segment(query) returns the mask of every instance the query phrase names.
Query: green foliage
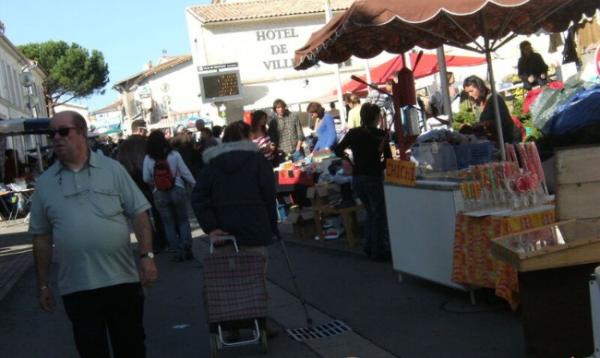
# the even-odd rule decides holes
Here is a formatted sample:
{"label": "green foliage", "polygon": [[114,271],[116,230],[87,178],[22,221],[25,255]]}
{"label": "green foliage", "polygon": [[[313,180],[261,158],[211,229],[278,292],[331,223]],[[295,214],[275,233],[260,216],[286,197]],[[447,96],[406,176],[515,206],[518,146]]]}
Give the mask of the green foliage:
{"label": "green foliage", "polygon": [[30,59],[36,61],[49,74],[43,86],[47,101],[50,107],[65,103],[75,98],[83,98],[102,91],[109,80],[108,76],[109,72],[108,67],[101,52],[96,50],[89,51],[76,43],[68,44],[63,41],[49,41],[42,43],[35,43],[19,46],[24,55]]}
{"label": "green foliage", "polygon": [[473,110],[468,100],[461,102],[458,113],[453,114],[453,120],[452,125],[455,130],[459,130],[463,125],[472,125],[477,123],[478,119],[476,114]]}

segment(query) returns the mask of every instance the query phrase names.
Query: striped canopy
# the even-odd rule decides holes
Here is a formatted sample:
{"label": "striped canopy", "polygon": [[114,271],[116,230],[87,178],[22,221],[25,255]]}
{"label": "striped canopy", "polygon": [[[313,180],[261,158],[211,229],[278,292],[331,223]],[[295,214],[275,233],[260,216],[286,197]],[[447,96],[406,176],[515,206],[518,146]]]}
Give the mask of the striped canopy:
{"label": "striped canopy", "polygon": [[[296,69],[306,69],[321,61],[328,63],[342,63],[353,55],[362,58],[371,58],[384,51],[395,53],[403,53],[416,46],[427,49],[437,48],[441,45],[450,45],[484,53],[487,49],[493,51],[518,34],[531,34],[541,29],[551,32],[564,31],[572,21],[578,21],[584,14],[591,16],[600,6],[600,0],[400,0],[357,0],[346,12],[339,15],[310,37],[309,41],[295,53],[294,65]],[[480,36],[488,43],[482,44],[476,41]]]}

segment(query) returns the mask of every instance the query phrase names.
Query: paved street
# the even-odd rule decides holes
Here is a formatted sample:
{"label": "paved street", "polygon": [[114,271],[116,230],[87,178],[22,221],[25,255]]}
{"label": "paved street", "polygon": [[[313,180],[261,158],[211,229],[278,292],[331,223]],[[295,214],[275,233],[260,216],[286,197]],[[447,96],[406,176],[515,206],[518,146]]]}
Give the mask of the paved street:
{"label": "paved street", "polygon": [[[288,248],[297,272],[300,285],[311,305],[310,314],[316,325],[336,319],[344,321],[353,330],[337,336],[297,343],[282,332],[278,337],[269,341],[270,357],[406,357],[523,357],[523,339],[518,315],[510,311],[504,303],[481,295],[477,306],[471,306],[465,293],[409,277],[400,285],[389,263],[372,262],[359,255],[289,243]],[[165,254],[156,257],[160,275],[159,283],[147,291],[145,324],[149,357],[208,357],[208,336],[202,299],[202,271],[199,261],[172,263]],[[35,297],[35,281],[31,264],[0,303],[0,342],[3,357],[76,357],[68,321],[60,304],[55,314],[45,314],[39,310]],[[307,326],[299,302],[294,296],[289,274],[278,244],[270,248],[269,284],[270,304],[269,318],[275,327],[293,328]],[[263,357],[257,346],[223,351],[222,357]],[[2,235],[0,239],[3,247],[9,241],[14,249],[20,238],[22,246],[28,241],[23,235]],[[195,239],[194,252],[199,257],[205,254],[206,246],[201,240]],[[8,271],[1,268],[7,256],[0,256],[0,273]],[[13,256],[29,257],[30,253],[24,252]],[[195,237],[202,234],[196,229]]]}

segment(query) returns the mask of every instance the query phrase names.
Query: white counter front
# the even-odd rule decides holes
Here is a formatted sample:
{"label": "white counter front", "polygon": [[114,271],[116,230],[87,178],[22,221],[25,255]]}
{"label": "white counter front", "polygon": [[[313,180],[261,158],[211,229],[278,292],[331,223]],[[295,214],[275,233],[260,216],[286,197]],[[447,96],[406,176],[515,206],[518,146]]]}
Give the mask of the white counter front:
{"label": "white counter front", "polygon": [[458,289],[466,288],[451,281],[452,271],[453,249],[456,213],[462,211],[463,203],[459,185],[455,182],[433,181],[417,181],[417,185],[413,187],[406,187],[388,183],[384,184],[385,197],[390,238],[390,243],[394,269],[398,272],[412,275]]}

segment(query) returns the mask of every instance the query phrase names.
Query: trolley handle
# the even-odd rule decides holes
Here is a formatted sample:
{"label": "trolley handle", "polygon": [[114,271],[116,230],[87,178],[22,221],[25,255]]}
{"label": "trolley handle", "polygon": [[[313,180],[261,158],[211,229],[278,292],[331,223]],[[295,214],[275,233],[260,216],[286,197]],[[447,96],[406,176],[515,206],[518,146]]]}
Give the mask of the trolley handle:
{"label": "trolley handle", "polygon": [[226,243],[226,242],[230,241],[232,242],[235,249],[235,252],[239,252],[239,250],[236,239],[235,237],[231,235],[222,236],[212,235],[214,236],[209,236],[209,254],[213,254],[215,246],[215,243],[220,242]]}

